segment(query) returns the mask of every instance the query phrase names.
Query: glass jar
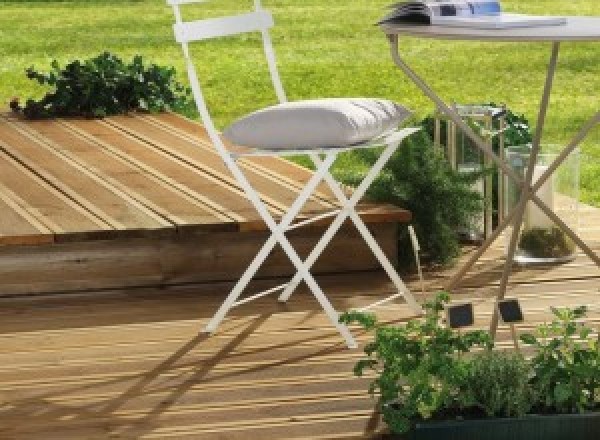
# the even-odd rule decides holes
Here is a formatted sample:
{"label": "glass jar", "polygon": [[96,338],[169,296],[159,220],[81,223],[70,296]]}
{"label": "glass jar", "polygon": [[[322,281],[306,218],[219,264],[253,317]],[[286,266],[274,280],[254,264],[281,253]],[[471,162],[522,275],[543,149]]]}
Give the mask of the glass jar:
{"label": "glass jar", "polygon": [[[514,261],[519,264],[544,264],[569,262],[576,257],[576,247],[572,240],[533,202],[529,200],[525,210]],[[580,152],[577,148],[558,168],[550,178],[538,190],[537,195],[567,226],[577,233],[579,228],[579,186]],[[506,162],[524,179],[526,174],[530,155],[530,146],[508,147],[505,152]],[[539,179],[554,161],[560,151],[561,146],[545,146],[539,155],[533,173],[533,185]],[[503,208],[506,216],[518,203],[522,192],[519,186],[510,179],[505,176]],[[513,229],[507,227],[506,242],[507,249]],[[546,151],[555,151],[558,153],[550,153]]]}

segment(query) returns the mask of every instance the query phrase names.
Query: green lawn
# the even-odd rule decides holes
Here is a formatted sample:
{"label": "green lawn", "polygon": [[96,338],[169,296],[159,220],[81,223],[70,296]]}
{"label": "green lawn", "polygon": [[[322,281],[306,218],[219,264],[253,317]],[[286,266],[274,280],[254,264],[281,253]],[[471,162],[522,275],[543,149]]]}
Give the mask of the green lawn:
{"label": "green lawn", "polygon": [[[432,109],[431,103],[392,66],[385,38],[373,24],[392,0],[264,0],[265,5],[273,11],[277,24],[273,35],[283,79],[291,99],[346,95],[368,95],[392,98],[404,103],[423,116]],[[26,67],[46,68],[54,57],[62,62],[108,50],[126,57],[139,53],[156,63],[175,65],[184,81],[184,73],[180,48],[174,43],[171,28],[173,17],[164,0],[124,0],[36,1],[0,1],[0,101],[4,106],[12,96],[28,97],[42,92],[22,74]],[[436,89],[449,100],[463,103],[490,101],[503,102],[532,118],[536,113],[550,47],[546,44],[485,44],[407,40],[402,43],[405,54],[416,70],[432,80]],[[196,53],[216,120],[221,127],[239,114],[274,101],[266,70],[253,68],[265,66],[256,36],[249,36],[241,40],[226,40],[198,46]],[[550,143],[563,142],[600,107],[600,44],[564,44],[544,140]],[[596,0],[501,0],[506,10],[531,13],[600,15],[600,2]],[[600,205],[600,128],[584,145],[585,159],[582,167],[583,195],[586,201]],[[213,15],[233,12],[251,4],[251,0],[218,0],[199,7]]]}

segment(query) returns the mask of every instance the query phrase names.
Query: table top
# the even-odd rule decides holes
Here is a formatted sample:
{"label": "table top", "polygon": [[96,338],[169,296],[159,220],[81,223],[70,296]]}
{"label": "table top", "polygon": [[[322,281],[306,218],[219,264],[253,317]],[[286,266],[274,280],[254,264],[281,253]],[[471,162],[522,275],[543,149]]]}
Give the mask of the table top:
{"label": "table top", "polygon": [[403,35],[436,39],[465,40],[522,42],[541,41],[600,41],[600,17],[567,17],[567,24],[555,26],[545,26],[521,28],[489,30],[433,25],[397,24],[383,24],[379,27],[388,35]]}

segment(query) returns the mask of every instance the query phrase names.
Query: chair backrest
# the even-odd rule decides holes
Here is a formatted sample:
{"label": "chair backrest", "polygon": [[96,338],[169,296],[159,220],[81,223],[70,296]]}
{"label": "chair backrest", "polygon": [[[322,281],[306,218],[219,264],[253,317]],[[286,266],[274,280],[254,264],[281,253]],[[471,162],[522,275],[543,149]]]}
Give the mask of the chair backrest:
{"label": "chair backrest", "polygon": [[174,32],[176,41],[181,44],[186,61],[189,80],[197,107],[205,127],[213,142],[218,149],[224,148],[213,123],[206,105],[193,61],[190,54],[189,43],[209,39],[251,32],[260,32],[262,36],[262,42],[273,86],[279,102],[286,102],[286,96],[277,67],[275,55],[268,29],[274,25],[273,16],[261,6],[261,0],[254,0],[254,10],[248,13],[232,16],[197,20],[188,22],[183,21],[180,7],[185,4],[205,2],[208,0],[167,0],[168,4],[172,6],[175,16]]}

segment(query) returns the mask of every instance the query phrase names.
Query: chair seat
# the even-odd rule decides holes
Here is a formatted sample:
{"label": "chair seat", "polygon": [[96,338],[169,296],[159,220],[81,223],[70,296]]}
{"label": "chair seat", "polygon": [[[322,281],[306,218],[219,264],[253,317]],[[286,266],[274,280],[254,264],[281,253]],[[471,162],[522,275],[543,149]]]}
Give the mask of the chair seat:
{"label": "chair seat", "polygon": [[239,119],[225,129],[223,136],[235,144],[253,148],[281,150],[282,149],[306,149],[344,147],[367,142],[397,128],[412,113],[404,107],[390,100],[367,98],[330,98],[326,99],[307,100],[283,103],[259,110]]}

